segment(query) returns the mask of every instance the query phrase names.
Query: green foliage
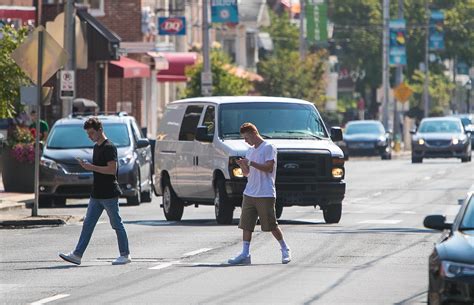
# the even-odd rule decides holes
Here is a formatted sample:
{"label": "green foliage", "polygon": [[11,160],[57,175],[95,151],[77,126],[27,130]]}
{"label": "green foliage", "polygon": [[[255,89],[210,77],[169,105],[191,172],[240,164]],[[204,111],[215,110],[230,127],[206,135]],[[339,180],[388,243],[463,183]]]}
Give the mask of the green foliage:
{"label": "green foliage", "polygon": [[258,72],[264,79],[264,81],[256,85],[257,90],[263,95],[288,97],[304,99],[315,103],[318,108],[322,109],[325,102],[325,90],[323,77],[325,69],[325,64],[323,58],[326,54],[323,52],[307,55],[305,59],[301,60],[297,51],[280,51],[271,57],[258,63]]}
{"label": "green foliage", "polygon": [[272,38],[274,46],[274,50],[277,52],[284,51],[291,51],[298,50],[299,46],[299,30],[297,26],[290,23],[290,19],[287,12],[282,13],[282,15],[278,15],[272,11],[270,11],[271,22],[270,26],[262,29],[263,32],[268,32]]}
{"label": "green foliage", "polygon": [[26,85],[30,83],[29,79],[25,74],[16,64],[11,57],[11,53],[17,48],[26,37],[28,33],[26,28],[21,28],[17,30],[9,26],[5,26],[0,29],[0,111],[0,118],[10,118],[14,116],[16,112],[15,108],[21,107],[19,102],[20,92],[20,86]]}
{"label": "green foliage", "polygon": [[[246,95],[252,88],[250,81],[237,76],[231,73],[230,71],[232,67],[231,60],[227,55],[220,50],[216,49],[212,49],[210,56],[213,85],[212,96],[223,96]],[[186,75],[190,78],[184,91],[182,98],[186,98],[202,96],[201,91],[201,73],[203,70],[203,63],[201,62],[186,70]]]}

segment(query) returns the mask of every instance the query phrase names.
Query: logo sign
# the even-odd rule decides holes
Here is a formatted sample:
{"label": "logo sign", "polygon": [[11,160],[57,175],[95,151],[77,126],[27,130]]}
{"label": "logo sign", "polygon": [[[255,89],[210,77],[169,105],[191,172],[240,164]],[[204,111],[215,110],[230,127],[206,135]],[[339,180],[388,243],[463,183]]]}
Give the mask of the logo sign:
{"label": "logo sign", "polygon": [[406,49],[406,23],[404,19],[398,19],[389,21],[389,64],[396,66],[404,66],[407,64]]}
{"label": "logo sign", "polygon": [[429,50],[438,51],[444,49],[444,13],[441,11],[432,11],[431,14],[429,24]]}
{"label": "logo sign", "polygon": [[237,0],[211,0],[211,21],[214,23],[234,23],[234,24],[239,22],[239,18]]}
{"label": "logo sign", "polygon": [[286,169],[298,169],[299,167],[299,165],[295,163],[287,163],[282,166]]}
{"label": "logo sign", "polygon": [[185,35],[186,33],[186,26],[185,17],[159,17],[158,19],[159,31],[159,35]]}
{"label": "logo sign", "polygon": [[65,98],[65,99],[69,98],[69,99],[74,97],[75,95],[75,78],[74,71],[65,70],[61,70],[63,71],[60,71],[60,98]]}

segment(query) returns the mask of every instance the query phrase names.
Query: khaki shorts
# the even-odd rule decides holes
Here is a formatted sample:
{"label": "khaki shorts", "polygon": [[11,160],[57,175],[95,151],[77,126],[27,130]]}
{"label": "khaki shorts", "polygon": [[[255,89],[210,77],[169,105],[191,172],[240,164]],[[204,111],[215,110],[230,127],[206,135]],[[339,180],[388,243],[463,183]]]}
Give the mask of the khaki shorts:
{"label": "khaki shorts", "polygon": [[252,197],[244,195],[242,203],[242,210],[239,224],[239,228],[248,231],[253,232],[258,218],[260,219],[260,222],[262,231],[272,231],[279,226],[276,218],[275,209],[275,203],[276,199],[269,197],[260,198],[256,197]]}

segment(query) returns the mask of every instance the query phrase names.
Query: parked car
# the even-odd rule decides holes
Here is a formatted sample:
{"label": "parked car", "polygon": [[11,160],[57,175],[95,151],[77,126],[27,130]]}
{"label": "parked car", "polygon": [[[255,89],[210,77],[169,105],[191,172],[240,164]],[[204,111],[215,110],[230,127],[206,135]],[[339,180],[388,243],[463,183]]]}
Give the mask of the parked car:
{"label": "parked car", "polygon": [[428,297],[428,304],[432,305],[447,304],[474,304],[474,190],[471,190],[464,201],[453,223],[446,222],[446,218],[441,215],[433,215],[427,216],[424,220],[424,226],[428,228],[443,231],[440,241],[435,246],[429,258],[429,274]]}
{"label": "parked car", "polygon": [[452,116],[460,118],[465,130],[466,131],[471,133],[471,148],[474,148],[474,114],[471,114],[466,113],[462,114],[456,114]]}
{"label": "parked car", "polygon": [[421,121],[418,130],[412,130],[412,163],[421,163],[424,158],[460,158],[464,162],[471,162],[471,145],[470,132],[465,130],[459,118],[451,117],[438,117],[436,118],[426,118]]}
{"label": "parked car", "polygon": [[[53,126],[43,149],[40,165],[40,204],[47,204],[64,205],[67,198],[89,198],[94,175],[82,168],[76,159],[78,157],[92,163],[93,143],[88,137],[82,126],[88,117],[77,116],[58,120]],[[127,204],[137,205],[141,202],[151,202],[153,186],[152,179],[152,154],[149,142],[142,134],[134,117],[121,114],[119,115],[99,115],[98,117],[102,122],[106,136],[116,145],[118,153],[118,182],[123,192],[123,197],[127,198]]]}
{"label": "parked car", "polygon": [[181,100],[168,104],[159,128],[155,151],[155,189],[163,198],[163,210],[167,220],[181,220],[184,206],[191,205],[214,205],[217,223],[226,224],[232,223],[234,206],[240,206],[244,189],[247,181],[235,160],[244,156],[249,147],[242,138],[239,131],[242,123],[251,122],[255,124],[266,141],[275,145],[278,151],[277,162],[276,185],[277,196],[276,211],[277,217],[281,216],[284,206],[320,206],[326,223],[336,223],[340,220],[345,189],[343,152],[332,142],[342,139],[341,128],[332,127],[330,135],[313,103],[297,99],[248,96],[250,97],[206,97]]}
{"label": "parked car", "polygon": [[347,156],[360,155],[380,155],[381,159],[391,159],[392,155],[392,137],[391,132],[387,132],[381,122],[373,120],[362,120],[358,121],[351,121],[347,123],[344,131],[342,148]]}

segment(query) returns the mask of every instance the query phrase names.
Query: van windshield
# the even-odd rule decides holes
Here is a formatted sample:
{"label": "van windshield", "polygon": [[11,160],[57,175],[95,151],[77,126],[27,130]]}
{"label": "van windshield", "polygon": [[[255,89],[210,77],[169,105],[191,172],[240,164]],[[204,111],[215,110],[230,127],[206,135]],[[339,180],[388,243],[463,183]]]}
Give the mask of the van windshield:
{"label": "van windshield", "polygon": [[314,106],[306,104],[288,103],[275,102],[275,103],[261,102],[253,103],[221,104],[219,112],[219,136],[224,139],[234,139],[241,138],[240,133],[240,126],[246,122],[250,122],[256,125],[261,135],[265,138],[292,139],[310,138],[314,139],[327,138],[327,133],[322,120]]}

